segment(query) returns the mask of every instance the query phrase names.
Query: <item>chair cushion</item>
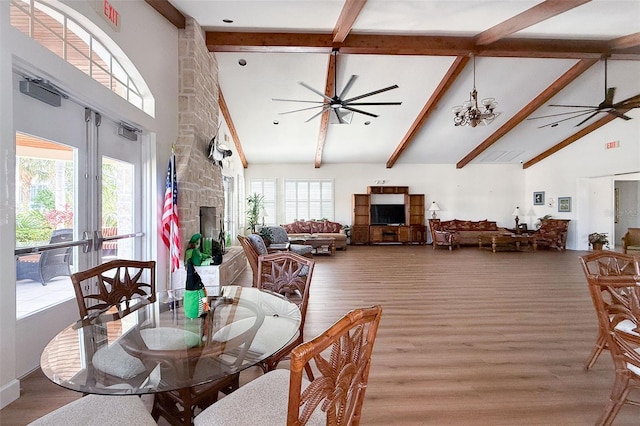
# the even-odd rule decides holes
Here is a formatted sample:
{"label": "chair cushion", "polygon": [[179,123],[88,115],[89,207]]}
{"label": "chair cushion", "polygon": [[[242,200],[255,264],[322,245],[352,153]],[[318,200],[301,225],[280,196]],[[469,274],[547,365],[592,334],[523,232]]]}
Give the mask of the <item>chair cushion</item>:
{"label": "chair cushion", "polygon": [[[130,379],[146,371],[146,369],[139,359],[127,353],[117,341],[111,344],[103,346],[97,350],[92,359],[92,365],[97,369],[109,375],[125,379]],[[170,350],[177,350],[189,347],[197,346],[200,342],[200,337],[193,332],[166,327],[150,329],[144,329],[140,331],[141,336],[148,347],[155,350],[165,349]]]}
{"label": "chair cushion", "polygon": [[309,245],[297,244],[292,244],[289,246],[289,250],[297,254],[302,255],[310,253],[313,251],[313,247]]}
{"label": "chair cushion", "polygon": [[278,226],[266,226],[271,232],[271,243],[276,244],[288,243],[289,241],[288,235],[284,227]]}
{"label": "chair cushion", "polygon": [[78,399],[32,422],[28,426],[57,426],[61,425],[68,426],[97,426],[110,425],[114,426],[147,425],[157,425],[149,412],[140,398],[136,396],[117,396],[89,395]]}
{"label": "chair cushion", "polygon": [[[289,382],[289,370],[276,369],[248,383],[229,395],[226,396],[203,411],[194,419],[194,426],[206,426],[215,425],[222,426],[286,425],[288,404]],[[321,403],[311,416],[307,425],[326,425],[326,415],[320,410]],[[302,388],[306,388],[310,382],[303,377]]]}
{"label": "chair cushion", "polygon": [[256,234],[251,234],[246,237],[248,238],[259,255],[268,254],[268,251],[263,239],[260,235]]}

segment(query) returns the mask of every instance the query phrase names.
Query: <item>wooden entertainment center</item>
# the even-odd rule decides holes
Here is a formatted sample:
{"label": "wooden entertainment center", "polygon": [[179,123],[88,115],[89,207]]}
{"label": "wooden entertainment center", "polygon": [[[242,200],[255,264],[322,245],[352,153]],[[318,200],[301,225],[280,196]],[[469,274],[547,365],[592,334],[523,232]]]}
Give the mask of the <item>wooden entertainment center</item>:
{"label": "wooden entertainment center", "polygon": [[[425,221],[425,199],[424,194],[409,194],[408,186],[369,186],[366,194],[352,194],[352,210],[351,244],[368,244],[391,243],[414,244],[425,244],[427,239]],[[392,195],[401,194],[404,210],[404,222],[391,224],[374,224],[371,217],[372,195]]]}

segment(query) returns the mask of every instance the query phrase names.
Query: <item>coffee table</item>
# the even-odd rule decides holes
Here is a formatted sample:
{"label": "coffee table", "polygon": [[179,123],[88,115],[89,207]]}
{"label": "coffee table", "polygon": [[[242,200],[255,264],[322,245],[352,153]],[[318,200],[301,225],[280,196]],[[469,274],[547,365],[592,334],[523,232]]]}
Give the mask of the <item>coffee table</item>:
{"label": "coffee table", "polygon": [[483,244],[490,246],[494,254],[498,248],[505,251],[520,251],[522,246],[526,247],[531,246],[535,252],[537,247],[535,236],[527,234],[505,233],[507,234],[481,234],[478,239],[479,248],[483,249]]}
{"label": "coffee table", "polygon": [[296,237],[290,240],[290,243],[294,244],[298,244],[309,245],[314,248],[313,253],[316,254],[324,254],[335,255],[336,250],[335,247],[335,239],[332,237],[322,237],[306,236],[304,237]]}

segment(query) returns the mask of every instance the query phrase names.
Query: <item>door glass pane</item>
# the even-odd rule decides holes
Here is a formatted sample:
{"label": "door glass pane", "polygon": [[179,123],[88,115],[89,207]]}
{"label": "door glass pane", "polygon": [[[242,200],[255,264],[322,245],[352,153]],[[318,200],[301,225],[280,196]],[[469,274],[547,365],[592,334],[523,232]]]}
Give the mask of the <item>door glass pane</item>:
{"label": "door glass pane", "polygon": [[[74,160],[76,156],[75,149],[64,144],[45,140],[22,133],[16,133],[16,248],[35,247],[51,243],[73,240],[76,213],[74,203],[76,166]],[[74,270],[73,259],[76,248],[62,248],[54,250],[18,256],[16,260],[17,310],[18,318],[68,299],[75,296],[69,277]]]}
{"label": "door glass pane", "polygon": [[[135,207],[134,200],[134,165],[126,162],[102,156],[102,228],[103,236],[113,236],[134,233],[134,211]],[[129,238],[110,241],[104,241],[102,249],[102,256],[103,262],[116,258],[127,259],[134,259],[134,240]]]}

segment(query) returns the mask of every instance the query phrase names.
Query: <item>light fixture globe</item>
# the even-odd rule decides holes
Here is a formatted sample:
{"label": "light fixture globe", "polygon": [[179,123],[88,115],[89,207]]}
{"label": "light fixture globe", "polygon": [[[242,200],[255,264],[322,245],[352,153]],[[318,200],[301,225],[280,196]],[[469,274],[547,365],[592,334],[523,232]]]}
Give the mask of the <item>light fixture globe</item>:
{"label": "light fixture globe", "polygon": [[474,55],[473,72],[473,89],[470,93],[469,100],[465,101],[461,106],[456,106],[452,108],[452,112],[454,115],[454,126],[468,126],[475,127],[479,124],[484,125],[490,124],[499,114],[494,111],[498,104],[493,97],[485,98],[481,101],[482,109],[479,107],[478,102],[477,91],[475,85],[475,57]]}

